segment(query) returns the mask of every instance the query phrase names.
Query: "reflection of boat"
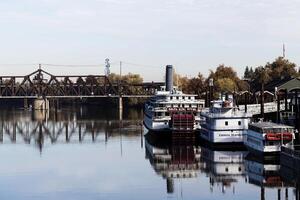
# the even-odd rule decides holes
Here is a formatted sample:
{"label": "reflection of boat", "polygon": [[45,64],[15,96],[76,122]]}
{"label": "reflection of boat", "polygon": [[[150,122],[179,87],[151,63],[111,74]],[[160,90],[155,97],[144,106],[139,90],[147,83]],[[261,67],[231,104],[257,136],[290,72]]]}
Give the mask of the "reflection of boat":
{"label": "reflection of boat", "polygon": [[221,184],[221,189],[223,193],[227,190],[226,189],[231,187],[234,189],[235,188],[233,184],[236,183],[238,178],[244,176],[245,172],[243,162],[244,156],[246,152],[242,151],[228,151],[216,150],[204,147],[201,147],[201,160],[204,162],[202,170],[204,170],[210,178],[211,190],[213,190],[214,186]]}
{"label": "reflection of boat", "polygon": [[259,186],[272,187],[278,187],[282,185],[283,183],[282,181],[279,173],[280,167],[279,159],[274,158],[272,159],[268,159],[258,158],[256,157],[252,154],[248,154],[245,160],[245,166],[249,182],[249,183],[254,184]]}
{"label": "reflection of boat", "polygon": [[198,172],[200,164],[200,149],[192,144],[190,145],[180,145],[175,143],[169,142],[160,142],[153,140],[151,135],[147,134],[145,137],[146,157],[150,162],[155,172],[167,180],[167,193],[174,193],[174,179],[187,178],[193,178],[198,176]]}
{"label": "reflection of boat", "polygon": [[288,187],[292,186],[290,185],[284,181],[280,174],[280,167],[281,169],[280,163],[278,158],[272,157],[275,159],[270,159],[258,158],[252,154],[248,154],[246,157],[245,162],[245,168],[247,173],[248,181],[251,184],[257,185],[257,186],[261,187],[261,195],[262,199],[264,199],[265,193],[265,188],[269,188],[278,189],[278,199],[280,199],[281,189],[287,188],[286,189],[285,191],[287,196],[288,192],[287,187]]}
{"label": "reflection of boat", "polygon": [[281,146],[288,146],[292,144],[295,137],[293,131],[293,127],[291,127],[286,125],[278,124],[270,122],[257,122],[259,123],[255,123],[249,124],[249,128],[246,136],[244,140],[245,146],[252,152],[256,154],[278,154],[280,151]]}
{"label": "reflection of boat", "polygon": [[251,116],[247,113],[239,111],[237,107],[233,105],[233,99],[231,95],[226,101],[224,96],[222,100],[212,101],[212,107],[208,110],[201,112],[201,116],[205,118],[206,123],[201,127],[201,132],[200,137],[209,142],[215,144],[238,143],[243,144],[243,137],[246,132],[248,128],[248,124]]}
{"label": "reflection of boat", "polygon": [[173,86],[173,69],[171,65],[168,65],[166,69],[166,86],[161,88],[161,91],[157,91],[155,95],[148,100],[145,104],[144,113],[144,124],[148,130],[153,131],[159,132],[163,131],[180,130],[186,130],[190,131],[193,130],[200,129],[200,111],[204,106],[204,101],[195,99],[196,95],[191,95],[183,93]]}

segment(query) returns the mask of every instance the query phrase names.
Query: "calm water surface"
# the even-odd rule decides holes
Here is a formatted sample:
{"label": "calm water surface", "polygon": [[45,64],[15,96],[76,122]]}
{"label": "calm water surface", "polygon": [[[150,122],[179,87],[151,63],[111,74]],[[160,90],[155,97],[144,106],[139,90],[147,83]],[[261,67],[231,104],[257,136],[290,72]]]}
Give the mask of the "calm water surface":
{"label": "calm water surface", "polygon": [[129,199],[244,199],[295,199],[297,191],[287,174],[276,161],[263,162],[250,156],[244,151],[215,150],[200,146],[195,142],[191,142],[186,145],[175,142],[163,142],[156,138],[145,134],[145,130],[141,129],[142,112],[135,110],[126,111],[123,122],[119,121],[116,111],[94,107],[77,109],[66,108],[58,112],[43,113],[18,110],[1,110],[0,117],[0,156],[1,160],[0,169],[0,199]]}

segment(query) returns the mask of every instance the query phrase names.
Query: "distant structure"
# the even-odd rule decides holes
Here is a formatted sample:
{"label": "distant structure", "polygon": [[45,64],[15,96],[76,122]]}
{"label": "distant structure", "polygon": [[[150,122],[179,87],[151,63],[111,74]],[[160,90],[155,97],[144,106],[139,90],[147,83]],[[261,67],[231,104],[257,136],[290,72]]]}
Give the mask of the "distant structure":
{"label": "distant structure", "polygon": [[110,65],[108,57],[106,60],[105,58],[105,68],[104,72],[106,76],[109,76],[110,74]]}
{"label": "distant structure", "polygon": [[285,58],[285,44],[283,42],[283,58]]}

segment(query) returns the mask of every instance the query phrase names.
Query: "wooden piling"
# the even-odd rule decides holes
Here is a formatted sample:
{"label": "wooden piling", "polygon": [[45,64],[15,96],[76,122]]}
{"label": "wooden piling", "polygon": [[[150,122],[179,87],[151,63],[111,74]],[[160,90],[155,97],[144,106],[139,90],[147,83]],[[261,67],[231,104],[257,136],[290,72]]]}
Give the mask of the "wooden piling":
{"label": "wooden piling", "polygon": [[264,84],[262,84],[261,87],[261,118],[264,119]]}
{"label": "wooden piling", "polygon": [[123,116],[123,103],[122,96],[119,96],[118,101],[119,99],[118,107],[119,105],[119,120],[122,120]]}
{"label": "wooden piling", "polygon": [[281,93],[277,92],[277,97],[276,95],[277,99],[276,98],[277,101],[277,123],[280,123],[280,94]]}

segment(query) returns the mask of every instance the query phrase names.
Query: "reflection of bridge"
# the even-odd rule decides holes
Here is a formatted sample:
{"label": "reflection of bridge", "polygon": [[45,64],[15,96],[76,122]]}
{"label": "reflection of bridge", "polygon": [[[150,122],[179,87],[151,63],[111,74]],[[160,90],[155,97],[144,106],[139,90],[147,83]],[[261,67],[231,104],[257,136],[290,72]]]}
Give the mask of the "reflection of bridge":
{"label": "reflection of bridge", "polygon": [[0,76],[0,98],[36,98],[37,96],[41,96],[49,98],[84,98],[107,97],[118,97],[120,94],[124,97],[147,97],[153,95],[156,89],[163,85],[163,83],[127,83],[125,80],[117,83],[111,81],[107,76],[101,75],[91,75],[87,76],[83,75],[63,76],[55,76],[41,69],[39,69],[34,72],[25,76]]}
{"label": "reflection of bridge", "polygon": [[99,142],[107,142],[109,138],[115,135],[124,134],[128,136],[133,134],[140,133],[141,129],[141,124],[139,121],[131,120],[122,120],[122,123],[118,120],[103,120],[101,121],[62,121],[58,122],[52,121],[45,122],[39,121],[0,121],[0,142],[4,143],[8,142],[13,143],[23,142],[27,144],[33,143],[38,144],[41,149],[44,143],[66,143]]}

